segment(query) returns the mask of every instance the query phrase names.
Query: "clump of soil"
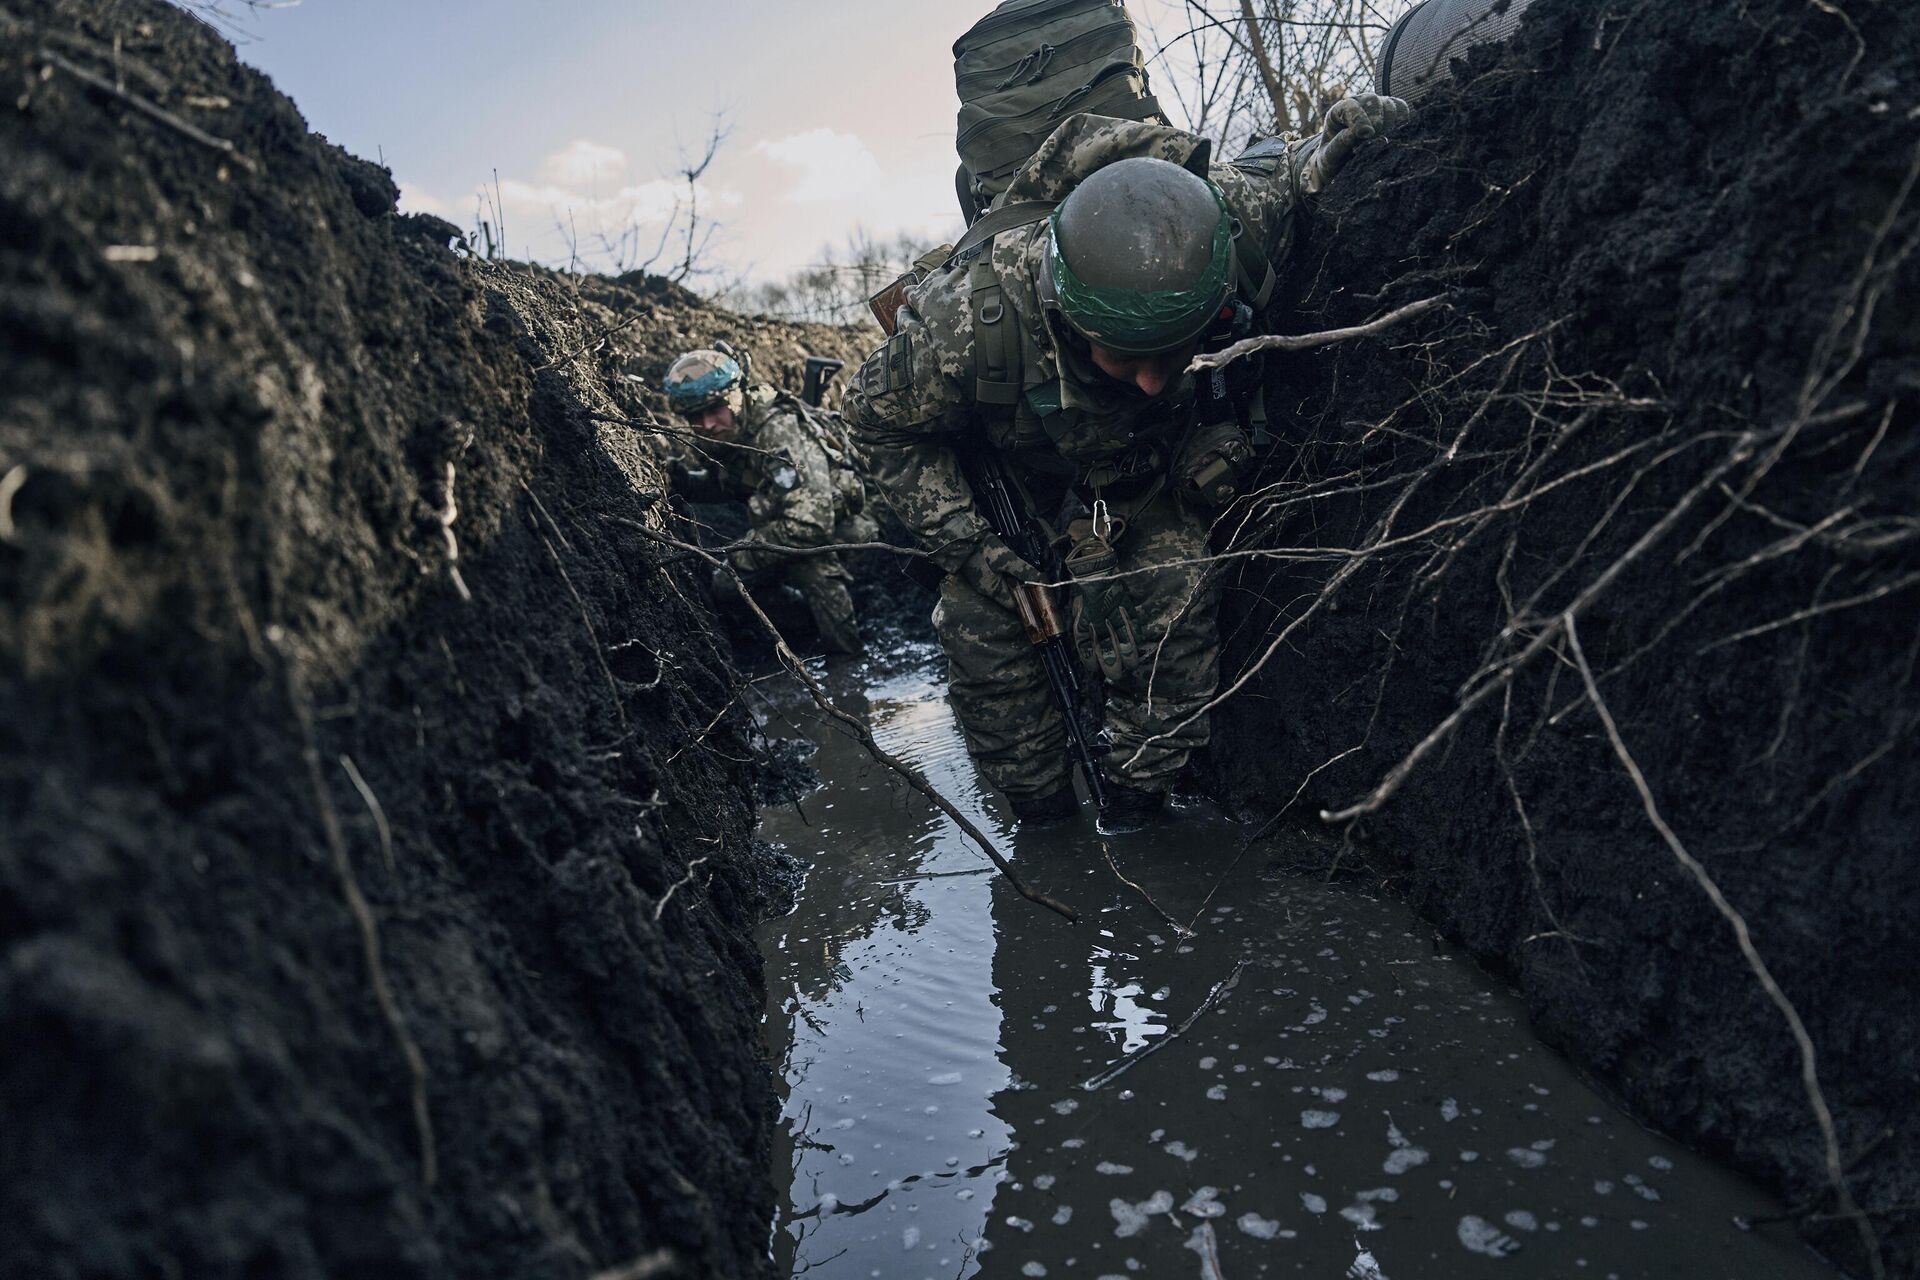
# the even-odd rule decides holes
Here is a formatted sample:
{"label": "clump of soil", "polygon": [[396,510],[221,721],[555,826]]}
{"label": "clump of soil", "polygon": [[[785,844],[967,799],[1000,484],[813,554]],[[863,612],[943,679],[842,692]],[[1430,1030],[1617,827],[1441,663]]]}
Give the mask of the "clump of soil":
{"label": "clump of soil", "polygon": [[[447,223],[396,214],[390,176],[310,135],[294,107],[207,27],[165,4],[4,0],[0,64],[11,71],[0,144],[0,662],[0,1086],[0,1273],[57,1276],[581,1276],[643,1260],[652,1274],[751,1275],[763,1268],[770,1094],[757,1039],[762,993],[750,927],[790,877],[751,838],[749,721],[697,577],[666,550],[662,474],[606,330],[639,304],[654,308],[655,364],[707,323],[698,305],[646,282],[582,282],[455,253]],[[772,365],[813,337],[768,323],[753,328]]]}
{"label": "clump of soil", "polygon": [[[1405,131],[1359,154],[1309,219],[1277,326],[1296,333],[1353,324],[1434,294],[1450,306],[1377,338],[1271,362],[1268,400],[1285,422],[1258,522],[1275,559],[1242,562],[1225,614],[1229,672],[1253,673],[1217,718],[1216,782],[1271,813],[1305,784],[1293,817],[1354,805],[1466,701],[1474,707],[1432,743],[1392,798],[1346,825],[1342,861],[1386,876],[1471,947],[1516,974],[1542,1031],[1666,1127],[1779,1186],[1814,1240],[1863,1275],[1874,1247],[1894,1274],[1913,1273],[1920,1169],[1920,1045],[1909,1032],[1920,994],[1920,959],[1910,904],[1920,899],[1915,598],[1920,595],[1920,268],[1920,25],[1909,6],[1760,0],[1735,6],[1600,5],[1539,0],[1512,47],[1478,51]],[[1790,1025],[1740,952],[1734,931],[1656,828],[1584,685],[1582,657],[1667,826],[1723,893],[1809,1033],[1850,1190],[1879,1241],[1870,1246],[1836,1196]]]}

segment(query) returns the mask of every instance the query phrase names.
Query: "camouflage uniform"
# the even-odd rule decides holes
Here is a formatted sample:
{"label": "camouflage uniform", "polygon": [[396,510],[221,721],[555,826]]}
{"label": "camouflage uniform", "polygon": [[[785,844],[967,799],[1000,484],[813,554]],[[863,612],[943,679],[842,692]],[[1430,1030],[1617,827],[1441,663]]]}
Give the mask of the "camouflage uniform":
{"label": "camouflage uniform", "polygon": [[[865,512],[864,488],[847,445],[820,428],[797,398],[764,385],[748,387],[743,408],[736,412],[737,436],[731,443],[713,441],[707,448],[712,486],[723,497],[747,502],[754,541],[801,548],[874,539],[875,524]],[[805,598],[824,644],[839,652],[855,652],[861,646],[849,583],[851,576],[838,555],[790,556],[748,545],[730,553],[731,564],[751,586],[792,584]],[[725,573],[715,573],[715,591],[723,600],[735,590]]]}
{"label": "camouflage uniform", "polygon": [[[1064,723],[1005,586],[974,554],[990,530],[973,503],[952,443],[985,441],[1000,452],[1044,516],[1071,486],[1085,502],[1099,486],[1127,521],[1117,546],[1120,571],[1152,570],[1122,579],[1144,661],[1106,683],[1107,777],[1139,791],[1163,793],[1210,730],[1197,711],[1214,695],[1218,683],[1217,589],[1213,577],[1193,562],[1207,555],[1211,513],[1178,493],[1165,479],[1180,449],[1194,390],[1190,374],[1153,400],[1106,377],[1049,328],[1038,291],[1049,225],[1043,222],[1000,232],[987,250],[1018,339],[1021,392],[1010,407],[977,403],[971,268],[961,262],[909,289],[894,336],[868,359],[846,397],[846,414],[875,483],[946,574],[933,620],[950,662],[952,697],[975,759],[993,784],[1016,801],[1049,795],[1071,782]],[[1300,152],[1268,147],[1263,156],[1208,167],[1210,143],[1169,126],[1082,115],[1065,120],[1017,175],[1004,201],[1059,200],[1092,171],[1117,160],[1146,155],[1206,173],[1238,222],[1235,252],[1256,278],[1287,253],[1299,182]],[[1118,470],[1135,473],[1110,489],[1090,483]]]}

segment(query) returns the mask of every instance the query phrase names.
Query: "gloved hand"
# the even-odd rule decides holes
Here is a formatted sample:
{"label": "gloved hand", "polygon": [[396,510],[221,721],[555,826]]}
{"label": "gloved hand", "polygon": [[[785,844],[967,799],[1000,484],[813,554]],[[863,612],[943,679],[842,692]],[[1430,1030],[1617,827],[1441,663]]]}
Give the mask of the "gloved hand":
{"label": "gloved hand", "polygon": [[1074,545],[1063,558],[1065,567],[1076,583],[1071,615],[1074,643],[1083,660],[1099,669],[1109,680],[1117,679],[1139,663],[1140,652],[1123,580],[1112,576],[1119,569],[1117,553],[1106,539],[1089,536]]}
{"label": "gloved hand", "polygon": [[744,576],[750,576],[778,565],[784,558],[780,554],[753,545],[765,541],[757,531],[750,530],[742,541],[745,545],[738,546],[728,553],[728,559],[735,571]]}
{"label": "gloved hand", "polygon": [[1219,509],[1229,505],[1237,494],[1240,479],[1253,460],[1253,447],[1236,422],[1225,422],[1198,431],[1185,447],[1175,468],[1177,487],[1182,496],[1203,507]]}
{"label": "gloved hand", "polygon": [[988,532],[980,538],[974,550],[955,570],[956,576],[982,594],[1012,608],[1012,584],[1016,582],[1038,583],[1046,580],[1039,570],[1014,552],[998,535]]}
{"label": "gloved hand", "polygon": [[1301,189],[1308,194],[1319,193],[1349,158],[1358,144],[1388,131],[1411,117],[1412,109],[1404,99],[1368,93],[1341,99],[1328,109],[1317,145],[1302,166],[1300,181]]}

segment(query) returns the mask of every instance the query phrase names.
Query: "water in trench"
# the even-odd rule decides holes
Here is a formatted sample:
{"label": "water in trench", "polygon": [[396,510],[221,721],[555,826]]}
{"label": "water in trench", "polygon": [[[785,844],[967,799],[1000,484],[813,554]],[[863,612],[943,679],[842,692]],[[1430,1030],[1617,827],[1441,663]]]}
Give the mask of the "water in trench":
{"label": "water in trench", "polygon": [[768,695],[768,732],[815,738],[822,786],[794,806],[768,809],[761,832],[810,865],[796,911],[762,927],[770,996],[765,1028],[783,1094],[774,1177],[785,1188],[770,1244],[782,1274],[835,1278],[1310,1276],[1364,1280],[1467,1276],[1771,1280],[1835,1274],[1778,1226],[1743,1231],[1733,1220],[1773,1216],[1780,1207],[1751,1184],[1633,1123],[1530,1035],[1520,1001],[1397,902],[1286,875],[1284,848],[1245,845],[1245,830],[1204,807],[1185,809],[1154,831],[1103,842],[1089,820],[1064,829],[1020,832],[968,762],[931,650],[835,672],[829,684],[840,703],[870,717],[882,746],[915,762],[1041,886],[1082,913],[1077,927],[1019,898],[947,821],[819,717],[795,688]]}

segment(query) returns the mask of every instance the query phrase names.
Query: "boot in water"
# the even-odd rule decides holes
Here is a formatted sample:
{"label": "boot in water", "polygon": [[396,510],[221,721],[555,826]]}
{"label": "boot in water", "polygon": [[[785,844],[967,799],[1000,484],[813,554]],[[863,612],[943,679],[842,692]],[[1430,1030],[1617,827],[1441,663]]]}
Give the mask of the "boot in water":
{"label": "boot in water", "polygon": [[1070,820],[1078,815],[1079,801],[1070,783],[1054,791],[1038,797],[1007,797],[1010,809],[1023,826],[1031,827],[1056,825]]}
{"label": "boot in water", "polygon": [[1097,826],[1101,834],[1114,835],[1138,831],[1155,822],[1165,810],[1167,793],[1143,790],[1108,780],[1105,787],[1107,803],[1101,811]]}
{"label": "boot in water", "polygon": [[829,653],[848,655],[863,652],[863,645],[851,596],[844,583],[836,579],[829,578],[808,585],[812,588],[804,593],[822,646]]}

